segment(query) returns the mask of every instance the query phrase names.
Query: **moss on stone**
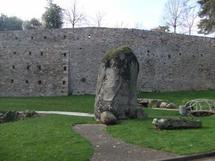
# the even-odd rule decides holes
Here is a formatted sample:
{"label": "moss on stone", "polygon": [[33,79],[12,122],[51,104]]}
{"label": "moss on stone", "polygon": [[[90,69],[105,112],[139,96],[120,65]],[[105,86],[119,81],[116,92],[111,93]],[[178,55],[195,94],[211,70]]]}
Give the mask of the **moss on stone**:
{"label": "moss on stone", "polygon": [[107,52],[105,56],[102,60],[104,62],[106,62],[117,57],[121,54],[133,54],[132,50],[128,47],[126,46],[120,46],[122,47],[112,49]]}

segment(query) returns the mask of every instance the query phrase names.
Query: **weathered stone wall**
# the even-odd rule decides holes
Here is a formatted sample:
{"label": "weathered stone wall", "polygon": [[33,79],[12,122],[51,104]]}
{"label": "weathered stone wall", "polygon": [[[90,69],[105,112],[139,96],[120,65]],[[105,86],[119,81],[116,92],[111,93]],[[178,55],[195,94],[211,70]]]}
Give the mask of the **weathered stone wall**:
{"label": "weathered stone wall", "polygon": [[68,59],[69,55],[63,55],[67,50],[55,41],[55,37],[47,32],[36,31],[38,32],[1,32],[0,35],[0,96],[45,96],[64,95],[68,95]]}
{"label": "weathered stone wall", "polygon": [[[98,68],[101,60],[107,50],[123,45],[127,45],[135,52],[140,64],[140,70],[138,82],[138,89],[146,91],[164,91],[187,90],[192,90],[215,89],[215,40],[208,38],[162,33],[131,29],[86,28],[80,28],[76,29],[42,30],[30,31],[0,32],[0,96],[23,95],[58,95],[77,94],[91,94],[95,92]],[[30,65],[30,70],[26,70],[29,63]],[[42,68],[38,72],[38,65]],[[37,82],[41,80],[41,85]],[[28,79],[28,83],[24,82]]]}
{"label": "weathered stone wall", "polygon": [[117,47],[123,45],[128,45],[134,52],[138,58],[140,65],[140,70],[138,84],[139,90],[150,91],[164,91],[187,90],[192,90],[215,89],[215,41],[214,39],[192,36],[179,35],[146,31],[139,30],[117,29],[95,29],[90,28],[86,29],[78,29],[73,32],[81,34],[76,37],[80,39],[72,43],[71,49],[70,62],[71,72],[70,79],[71,81],[70,88],[75,94],[80,93],[94,93],[96,84],[97,73],[100,62],[105,52],[111,48]]}

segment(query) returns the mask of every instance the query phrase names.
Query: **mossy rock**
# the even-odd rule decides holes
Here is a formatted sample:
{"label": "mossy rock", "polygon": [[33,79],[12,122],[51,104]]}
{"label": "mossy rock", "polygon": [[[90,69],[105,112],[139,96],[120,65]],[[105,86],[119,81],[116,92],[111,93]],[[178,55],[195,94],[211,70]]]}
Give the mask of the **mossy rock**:
{"label": "mossy rock", "polygon": [[134,55],[132,51],[129,47],[125,46],[120,46],[122,47],[112,49],[107,52],[105,56],[102,60],[102,62],[105,62],[110,61],[110,60],[115,58],[122,54],[128,55],[126,54],[130,55]]}

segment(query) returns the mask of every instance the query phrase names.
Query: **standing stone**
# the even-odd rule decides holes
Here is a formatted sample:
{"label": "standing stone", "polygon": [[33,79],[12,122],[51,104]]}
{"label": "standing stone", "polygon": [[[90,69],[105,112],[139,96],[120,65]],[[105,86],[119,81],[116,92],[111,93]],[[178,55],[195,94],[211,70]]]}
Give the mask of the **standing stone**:
{"label": "standing stone", "polygon": [[97,82],[96,92],[95,107],[95,116],[97,120],[101,120],[101,113],[106,111],[110,112],[118,119],[125,119],[130,117],[137,118],[137,114],[140,113],[136,103],[137,102],[136,93],[136,88],[137,80],[139,69],[139,65],[136,57],[133,53],[131,49],[127,47],[121,47],[116,49],[110,50],[103,59],[100,67]]}

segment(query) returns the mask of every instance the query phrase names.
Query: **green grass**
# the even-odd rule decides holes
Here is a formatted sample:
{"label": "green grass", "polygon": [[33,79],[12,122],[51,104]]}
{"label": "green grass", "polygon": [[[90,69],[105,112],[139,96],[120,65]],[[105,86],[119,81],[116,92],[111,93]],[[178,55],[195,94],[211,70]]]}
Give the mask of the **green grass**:
{"label": "green grass", "polygon": [[[71,128],[72,124],[81,123],[87,123],[94,122],[93,119],[82,118],[78,117],[62,116],[52,115],[54,116],[49,116],[3,124],[0,124],[0,161],[53,161],[51,160],[60,161],[75,160],[85,161],[92,156],[92,148],[88,141],[87,141],[74,132]],[[215,116],[201,118],[203,125],[203,129],[187,130],[183,130],[159,131],[154,128],[151,123],[153,117],[177,117],[179,116],[177,112],[167,111],[160,111],[149,109],[145,109],[149,116],[149,119],[145,120],[131,120],[123,121],[117,125],[108,127],[108,132],[114,136],[132,144],[136,144],[141,146],[153,148],[180,154],[186,154],[206,152],[215,150],[215,142],[214,138],[215,134]],[[63,111],[86,112],[92,113],[95,110],[93,109],[95,96],[86,95],[84,96],[52,97],[20,97],[22,98],[8,97],[0,98],[0,110],[48,110]],[[164,99],[177,104],[181,104],[186,100],[198,98],[204,98],[215,99],[215,91],[189,91],[187,92],[175,92],[153,93],[146,93],[142,92],[139,96],[142,96],[146,98],[157,98]]]}
{"label": "green grass", "polygon": [[148,109],[144,111],[146,111],[150,117],[146,121],[140,120],[132,120],[122,121],[121,123],[114,126],[109,126],[108,131],[112,136],[123,140],[129,143],[134,144],[145,147],[161,150],[183,155],[190,154],[200,153],[214,151],[215,149],[215,138],[214,140],[215,132],[215,116],[200,118],[203,123],[203,128],[199,129],[174,130],[156,130],[152,124],[152,119],[156,117],[177,117],[179,116],[177,112],[167,111],[163,111]]}
{"label": "green grass", "polygon": [[26,110],[41,110],[45,111],[45,110],[49,111],[53,110],[54,111],[67,111],[80,112],[84,112],[93,113],[94,109],[94,102],[95,96],[89,95],[84,95],[82,96],[78,96],[58,97],[0,97],[0,111],[9,110],[19,110],[17,111]]}
{"label": "green grass", "polygon": [[155,98],[167,100],[174,103],[178,105],[184,104],[185,102],[190,100],[193,99],[201,98],[210,99],[215,99],[215,90],[208,90],[206,91],[189,91],[171,92],[140,92],[138,96],[138,97],[149,98]]}
{"label": "green grass", "polygon": [[[63,111],[84,112],[93,113],[94,111],[94,104],[95,96],[93,95],[84,95],[80,96],[76,96],[58,97],[0,97],[0,111],[3,110],[36,110],[45,110],[49,111],[51,110],[58,111]],[[187,101],[191,99],[200,98],[204,98],[215,99],[215,90],[210,90],[208,91],[197,91],[175,92],[165,92],[159,93],[151,92],[153,93],[145,92],[141,92],[138,97],[151,98],[157,98],[164,99],[177,104],[177,105],[185,103],[182,101]]]}
{"label": "green grass", "polygon": [[75,124],[89,123],[93,123],[95,121],[93,119],[76,117],[62,116],[53,115],[51,116],[39,117],[31,119],[20,121],[2,124],[0,124],[0,161],[86,161],[92,156],[93,150],[91,144],[86,140],[72,130],[72,125]]}

